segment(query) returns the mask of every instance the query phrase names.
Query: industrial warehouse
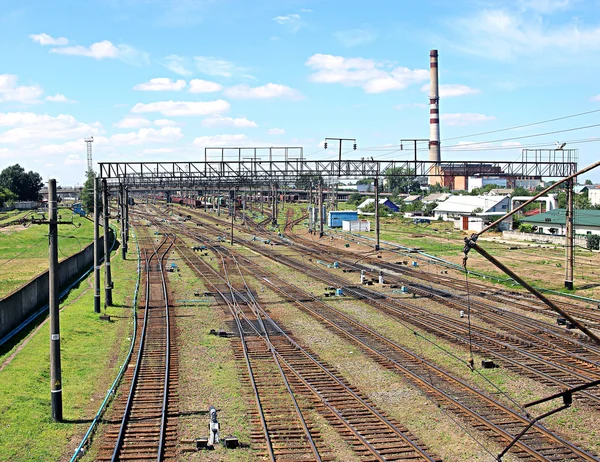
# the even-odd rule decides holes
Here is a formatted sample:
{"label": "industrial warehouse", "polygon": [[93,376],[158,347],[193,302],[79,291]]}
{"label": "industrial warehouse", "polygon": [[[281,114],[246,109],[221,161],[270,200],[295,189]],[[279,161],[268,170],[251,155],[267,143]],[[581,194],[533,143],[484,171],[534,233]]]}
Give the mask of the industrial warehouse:
{"label": "industrial warehouse", "polygon": [[[120,1],[68,4],[61,0],[54,4],[0,6],[6,72],[0,78],[0,461],[317,461],[600,462],[600,165],[597,154],[600,109],[594,57],[600,50],[594,40],[600,17],[586,2],[423,3],[399,6],[396,2],[336,6],[331,2],[252,2]],[[75,16],[93,18],[85,28],[73,27]]]}

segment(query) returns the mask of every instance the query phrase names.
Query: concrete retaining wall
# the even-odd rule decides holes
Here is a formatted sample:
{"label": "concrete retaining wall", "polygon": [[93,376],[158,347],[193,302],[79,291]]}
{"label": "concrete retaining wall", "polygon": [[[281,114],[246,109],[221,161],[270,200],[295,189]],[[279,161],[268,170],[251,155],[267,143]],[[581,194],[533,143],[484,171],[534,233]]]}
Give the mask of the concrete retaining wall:
{"label": "concrete retaining wall", "polygon": [[[49,285],[48,270],[35,278],[21,288],[0,300],[0,339],[5,336],[48,302],[49,298]],[[81,275],[93,265],[93,243],[77,253],[59,263],[59,279],[61,291],[72,281]],[[100,253],[103,257],[103,238],[100,237]]]}

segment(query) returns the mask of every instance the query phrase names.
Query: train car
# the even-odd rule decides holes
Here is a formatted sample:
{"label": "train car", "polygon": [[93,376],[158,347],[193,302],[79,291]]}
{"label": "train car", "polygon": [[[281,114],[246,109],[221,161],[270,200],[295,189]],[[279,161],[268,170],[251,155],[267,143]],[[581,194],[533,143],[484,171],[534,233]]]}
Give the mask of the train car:
{"label": "train car", "polygon": [[183,202],[183,198],[179,196],[171,196],[171,202],[175,204],[182,204]]}

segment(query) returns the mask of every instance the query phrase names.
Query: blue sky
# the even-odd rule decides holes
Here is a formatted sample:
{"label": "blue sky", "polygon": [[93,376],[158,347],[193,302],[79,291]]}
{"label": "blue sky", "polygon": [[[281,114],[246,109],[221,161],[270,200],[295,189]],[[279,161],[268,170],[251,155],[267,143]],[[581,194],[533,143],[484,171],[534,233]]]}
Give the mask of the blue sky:
{"label": "blue sky", "polygon": [[[346,156],[394,159],[411,158],[412,152],[397,150],[401,138],[428,138],[429,50],[439,49],[442,160],[518,160],[524,147],[552,148],[557,140],[579,149],[580,167],[597,160],[599,127],[577,129],[600,123],[599,112],[487,135],[477,134],[600,109],[600,0],[441,1],[273,0],[65,0],[43,1],[3,0],[0,8],[0,169],[17,162],[65,185],[84,182],[86,136],[94,136],[94,161],[203,160],[204,146],[302,146],[312,158],[331,158],[336,152],[321,150],[324,137],[356,137],[359,150]],[[520,137],[568,129],[576,130],[526,138]],[[600,182],[600,171],[587,176]]]}

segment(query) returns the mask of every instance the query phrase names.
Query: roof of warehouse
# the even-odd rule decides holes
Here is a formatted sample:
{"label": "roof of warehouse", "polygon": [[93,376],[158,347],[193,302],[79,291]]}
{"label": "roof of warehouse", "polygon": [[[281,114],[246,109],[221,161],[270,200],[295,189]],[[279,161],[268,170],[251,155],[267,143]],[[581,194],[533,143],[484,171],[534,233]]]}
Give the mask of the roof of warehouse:
{"label": "roof of warehouse", "polygon": [[484,212],[492,208],[507,198],[507,196],[453,196],[441,203],[433,210],[437,212],[447,212],[470,213],[477,208],[481,208]]}
{"label": "roof of warehouse", "polygon": [[[532,216],[522,218],[522,222],[541,224],[545,224],[549,223],[554,224],[565,225],[565,216],[566,210],[563,208],[559,208]],[[576,209],[574,212],[574,224],[577,226],[600,226],[600,210],[586,210]],[[545,221],[548,217],[551,221]]]}

